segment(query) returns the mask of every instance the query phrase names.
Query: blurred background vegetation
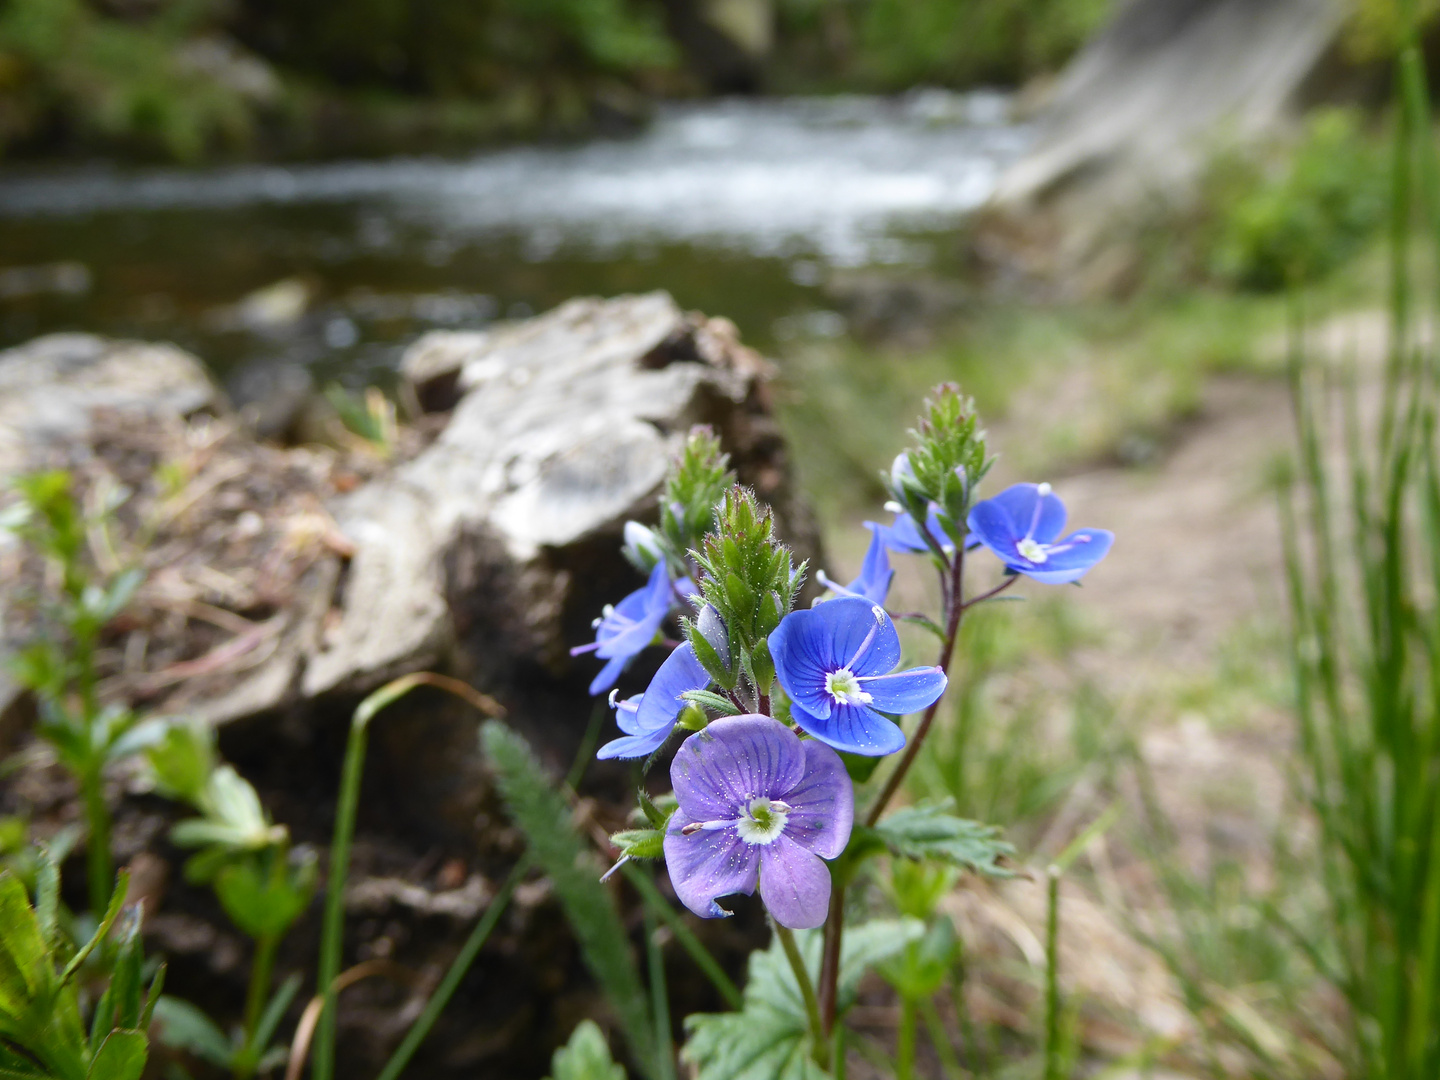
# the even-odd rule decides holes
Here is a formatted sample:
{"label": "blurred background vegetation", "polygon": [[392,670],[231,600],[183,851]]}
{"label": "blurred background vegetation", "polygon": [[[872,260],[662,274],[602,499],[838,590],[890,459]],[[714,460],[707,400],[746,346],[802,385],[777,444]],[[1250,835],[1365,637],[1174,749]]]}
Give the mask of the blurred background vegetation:
{"label": "blurred background vegetation", "polygon": [[102,150],[185,161],[235,154],[297,154],[390,149],[585,129],[599,119],[635,120],[647,96],[690,96],[716,90],[897,90],[919,83],[952,86],[1017,82],[1057,67],[1106,16],[1110,0],[777,0],[655,0],[364,0],[342,5],[315,0],[6,0],[0,7],[0,150],[12,155]]}

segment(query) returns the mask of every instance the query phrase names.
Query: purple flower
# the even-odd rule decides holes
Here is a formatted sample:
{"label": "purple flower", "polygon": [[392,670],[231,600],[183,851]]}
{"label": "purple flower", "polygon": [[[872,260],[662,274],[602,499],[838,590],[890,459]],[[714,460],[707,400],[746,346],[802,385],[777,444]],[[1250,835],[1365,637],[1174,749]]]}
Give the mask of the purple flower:
{"label": "purple flower", "polygon": [[976,504],[969,513],[968,526],[981,543],[999,557],[1010,572],[1023,574],[1044,584],[1064,584],[1076,581],[1108,553],[1113,543],[1113,532],[1096,529],[1083,529],[1057,540],[1065,527],[1066,513],[1063,502],[1051,493],[1050,484],[1016,484],[990,499]]}
{"label": "purple flower", "polygon": [[[925,553],[931,550],[921,535],[914,518],[910,514],[899,510],[897,504],[887,504],[897,515],[890,527],[867,521],[866,525],[882,531],[886,547],[898,553]],[[939,522],[937,506],[931,502],[927,520],[927,530],[942,550],[953,551],[954,545]]]}
{"label": "purple flower", "polygon": [[675,648],[662,664],[644,694],[615,704],[617,724],[626,735],[606,743],[596,754],[599,759],[647,757],[662,746],[671,733],[686,702],[682,696],[686,691],[706,689],[710,684],[710,677],[694,654],[692,647],[687,642]]}
{"label": "purple flower", "polygon": [[752,895],[758,885],[764,904],[778,923],[792,929],[815,928],[826,919],[831,891],[830,871],[823,860],[838,857],[848,843],[853,823],[853,788],[842,763],[834,751],[814,740],[801,740],[791,729],[768,716],[746,715],[717,719],[683,743],[671,765],[671,778],[679,808],[671,818],[664,841],[665,860],[676,895],[693,912],[707,919],[731,914],[716,903],[716,897],[738,894]]}
{"label": "purple flower", "polygon": [[671,606],[671,583],[667,566],[663,559],[655,565],[645,586],[628,595],[617,604],[607,609],[596,625],[596,642],[571,649],[571,656],[593,651],[600,657],[608,661],[590,684],[589,691],[592,695],[601,694],[613,686],[626,665],[653,641]]}
{"label": "purple flower", "polygon": [[793,720],[816,738],[837,749],[868,756],[884,756],[905,746],[905,735],[898,726],[880,713],[901,715],[922,709],[938,699],[946,687],[946,675],[937,667],[920,667],[893,672],[900,659],[900,645],[894,625],[883,609],[861,598],[842,597],[787,615],[768,640],[778,679],[790,699]]}
{"label": "purple flower", "polygon": [[872,539],[863,561],[860,575],[846,586],[839,585],[831,580],[821,570],[816,576],[826,588],[839,595],[857,596],[878,604],[884,605],[894,574],[887,555],[886,527],[874,522],[865,522],[866,527],[872,532]]}

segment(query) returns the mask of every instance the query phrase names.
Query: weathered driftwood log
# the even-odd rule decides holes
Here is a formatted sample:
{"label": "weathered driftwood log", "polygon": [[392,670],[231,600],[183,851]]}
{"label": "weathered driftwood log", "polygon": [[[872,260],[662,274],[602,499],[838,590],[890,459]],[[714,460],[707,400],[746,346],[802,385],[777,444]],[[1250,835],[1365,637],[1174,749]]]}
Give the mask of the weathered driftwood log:
{"label": "weathered driftwood log", "polygon": [[[575,302],[525,322],[479,332],[430,334],[404,358],[405,385],[419,410],[387,461],[367,451],[260,445],[241,427],[196,361],[175,349],[78,337],[46,338],[0,355],[0,478],[40,466],[71,468],[82,500],[119,485],[131,492],[96,560],[141,561],[149,579],[102,649],[104,693],[152,713],[201,715],[221,726],[221,747],[300,843],[327,844],[345,720],[359,695],[404,671],[445,668],[502,701],[511,722],[554,767],[567,768],[594,708],[585,690],[595,661],[566,652],[590,636],[590,618],[641,580],[618,554],[623,520],[650,515],[666,465],[693,423],[713,425],[741,478],[777,507],[781,532],[806,556],[814,554],[813,527],[792,491],[783,442],[768,405],[764,361],[740,344],[731,323],[683,313],[665,293]],[[466,934],[473,915],[521,850],[479,760],[474,712],[422,693],[374,726],[351,879],[345,960],[387,958],[433,982]],[[536,882],[523,891],[414,1068],[423,1075],[534,1077],[580,1015],[602,1013],[555,905]],[[117,803],[117,856],[133,862],[147,900],[147,937],[171,962],[170,988],[231,1019],[244,996],[243,944],[204,891],[184,882],[165,832],[179,810],[151,796]],[[376,980],[348,991],[342,1010],[342,1073],[371,1076],[418,1006],[418,988]],[[0,813],[24,811],[43,835],[72,814],[73,794],[60,773],[40,762],[0,790]],[[0,652],[17,647],[39,624],[22,596],[41,583],[41,569],[13,543],[0,548]],[[621,827],[631,794],[629,770],[611,765],[591,771],[580,810],[590,830]],[[738,962],[761,924],[748,909],[740,919],[701,928],[720,953]],[[318,917],[313,910],[288,939],[280,970],[313,969]],[[717,1005],[681,969],[672,988],[687,1009]]]}

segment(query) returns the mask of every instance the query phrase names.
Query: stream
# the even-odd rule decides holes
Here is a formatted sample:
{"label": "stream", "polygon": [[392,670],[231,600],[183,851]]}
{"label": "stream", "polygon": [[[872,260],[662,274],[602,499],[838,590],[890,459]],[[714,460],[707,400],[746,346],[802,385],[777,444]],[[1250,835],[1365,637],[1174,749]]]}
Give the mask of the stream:
{"label": "stream", "polygon": [[326,164],[143,169],[99,165],[7,166],[0,174],[0,347],[60,329],[174,341],[201,356],[241,400],[253,394],[253,372],[303,366],[317,382],[386,383],[406,343],[428,328],[477,326],[539,312],[571,296],[668,289],[682,305],[733,318],[748,341],[768,350],[799,334],[836,335],[847,327],[825,285],[837,269],[901,266],[940,276],[961,274],[957,225],[989,196],[1001,170],[1025,149],[1031,133],[1008,120],[1009,98],[996,92],[923,91],[892,99],[857,97],[720,101],[662,106],[646,129],[630,138],[488,150],[463,159],[410,158]]}

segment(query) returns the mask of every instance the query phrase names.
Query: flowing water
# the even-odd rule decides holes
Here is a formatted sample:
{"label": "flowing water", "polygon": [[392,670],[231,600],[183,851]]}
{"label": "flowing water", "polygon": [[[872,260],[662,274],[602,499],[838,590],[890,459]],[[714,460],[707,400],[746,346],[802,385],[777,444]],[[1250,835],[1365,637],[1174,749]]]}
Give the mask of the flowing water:
{"label": "flowing water", "polygon": [[794,332],[839,333],[845,326],[824,284],[835,267],[906,266],[943,274],[959,262],[956,226],[989,195],[1000,170],[1025,148],[1029,132],[1007,120],[1008,100],[996,93],[953,94],[931,91],[898,99],[848,98],[730,101],[663,107],[643,133],[624,139],[487,151],[463,160],[414,158],[316,165],[144,170],[92,167],[9,168],[0,174],[0,346],[62,328],[175,341],[199,354],[236,389],[249,369],[304,365],[319,381],[384,382],[405,343],[429,327],[480,325],[545,309],[571,296],[668,288],[682,305],[734,318],[747,340],[767,349]]}

